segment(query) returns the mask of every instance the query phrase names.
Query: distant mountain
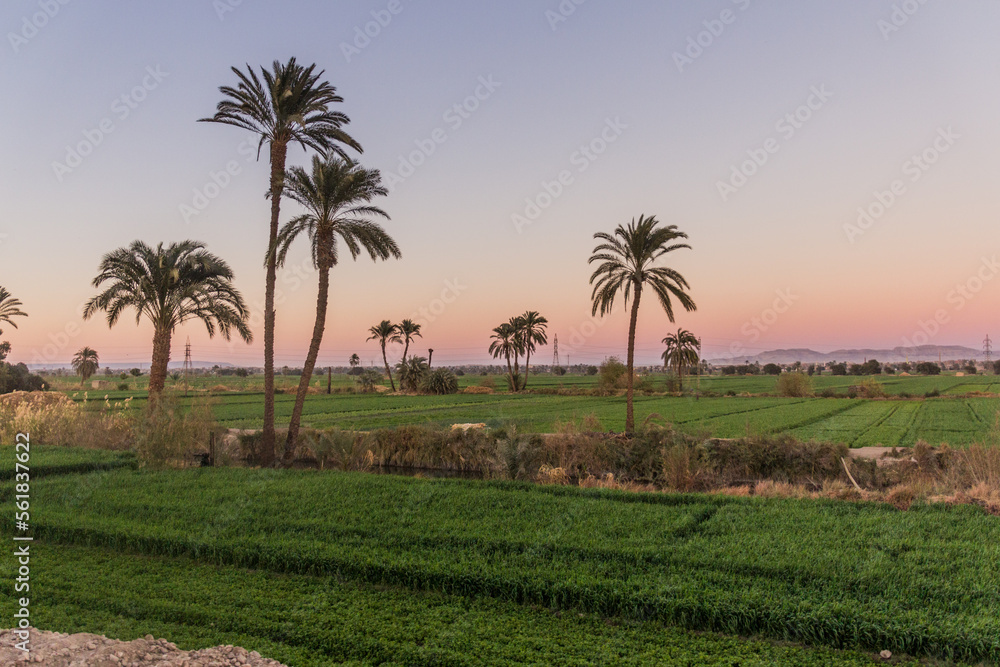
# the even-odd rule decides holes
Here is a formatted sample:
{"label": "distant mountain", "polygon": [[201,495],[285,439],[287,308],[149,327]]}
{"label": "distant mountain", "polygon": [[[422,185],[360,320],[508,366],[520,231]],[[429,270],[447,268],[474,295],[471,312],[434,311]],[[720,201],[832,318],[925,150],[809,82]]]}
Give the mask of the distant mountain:
{"label": "distant mountain", "polygon": [[881,362],[898,363],[908,361],[912,362],[925,361],[953,361],[969,359],[978,359],[981,354],[980,350],[963,346],[935,345],[912,347],[898,347],[891,349],[844,349],[823,353],[808,349],[780,349],[763,352],[756,355],[733,358],[722,358],[709,360],[712,364],[721,365],[747,363],[761,363],[789,364],[800,361],[806,364],[835,362],[862,363],[867,360],[875,359]]}
{"label": "distant mountain", "polygon": [[[119,371],[126,371],[132,368],[141,368],[144,372],[148,372],[150,364],[149,359],[141,362],[107,363],[101,363],[101,369],[108,368]],[[222,368],[231,368],[235,366],[228,362],[192,361],[192,368],[211,368],[216,365]],[[48,370],[65,369],[71,369],[71,364],[27,364],[30,370],[39,370],[44,369]],[[183,369],[183,361],[171,361],[168,366],[171,369]]]}

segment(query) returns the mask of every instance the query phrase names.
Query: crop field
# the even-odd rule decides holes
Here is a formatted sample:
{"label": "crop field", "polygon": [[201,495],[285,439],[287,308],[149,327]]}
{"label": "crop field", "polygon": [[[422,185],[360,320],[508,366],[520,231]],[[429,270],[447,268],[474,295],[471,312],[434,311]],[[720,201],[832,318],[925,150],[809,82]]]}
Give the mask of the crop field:
{"label": "crop field", "polygon": [[[240,643],[296,665],[361,664],[394,656],[398,664],[493,664],[530,659],[548,664],[871,664],[866,655],[740,641],[696,630],[870,652],[882,650],[969,662],[1000,661],[1000,524],[974,506],[918,506],[904,513],[882,504],[686,495],[640,494],[511,483],[419,479],[338,472],[214,469],[156,472],[124,470],[45,477],[32,484],[40,623],[66,630],[111,630],[122,635],[169,634],[183,644]],[[0,595],[8,606],[13,584],[5,577]],[[3,497],[11,496],[11,483],[3,481]]]}

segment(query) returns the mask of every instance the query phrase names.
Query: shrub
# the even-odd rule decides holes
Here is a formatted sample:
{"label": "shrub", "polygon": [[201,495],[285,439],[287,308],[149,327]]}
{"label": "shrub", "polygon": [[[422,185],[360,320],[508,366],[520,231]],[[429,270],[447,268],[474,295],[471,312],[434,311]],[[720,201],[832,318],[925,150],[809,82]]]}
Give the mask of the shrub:
{"label": "shrub", "polygon": [[207,448],[211,431],[215,426],[212,410],[206,402],[198,402],[189,409],[182,411],[174,401],[166,397],[148,403],[136,426],[135,435],[135,450],[141,465],[154,468],[181,467],[187,463],[191,454]]}
{"label": "shrub", "polygon": [[859,396],[866,399],[885,398],[887,395],[882,384],[874,378],[870,378],[863,381],[858,385],[852,386],[849,391],[854,389],[855,397]]}
{"label": "shrub", "polygon": [[487,375],[477,382],[479,387],[487,388],[494,391],[496,387],[494,378]]}
{"label": "shrub", "polygon": [[813,391],[812,382],[809,376],[800,372],[783,374],[777,378],[775,391],[779,396],[790,397],[803,397],[812,395]]}
{"label": "shrub", "polygon": [[[598,374],[599,370],[597,366],[589,365],[586,369],[586,376],[594,376]],[[1000,373],[1000,371],[997,372]]]}
{"label": "shrub", "polygon": [[32,441],[40,444],[117,450],[126,449],[132,445],[133,433],[133,416],[130,409],[131,398],[113,404],[105,398],[103,405],[95,409],[90,405],[85,391],[83,403],[75,403],[64,394],[53,392],[17,392],[0,397],[0,442],[13,442],[16,432],[30,433]]}
{"label": "shrub", "polygon": [[925,398],[930,398],[939,397],[941,394],[939,388],[935,388],[924,393]]}
{"label": "shrub", "polygon": [[0,395],[18,391],[44,391],[49,389],[49,384],[39,376],[31,374],[27,366],[22,363],[14,365],[0,361]]}
{"label": "shrub", "polygon": [[600,378],[599,381],[599,386],[602,390],[609,391],[622,388],[626,385],[626,378],[628,371],[627,367],[616,357],[610,357],[602,363],[599,369]]}
{"label": "shrub", "polygon": [[964,367],[964,372],[968,375],[977,375],[978,370],[975,364],[970,363]]}
{"label": "shrub", "polygon": [[383,376],[376,370],[369,368],[363,370],[357,378],[358,383],[360,386],[363,393],[370,393],[376,390],[374,388],[382,382]]}
{"label": "shrub", "polygon": [[432,371],[423,378],[421,385],[421,390],[426,393],[438,395],[453,394],[458,392],[458,379],[448,368],[439,368]]}
{"label": "shrub", "polygon": [[133,368],[128,372],[134,377],[138,377],[142,375],[142,371],[138,368]]}
{"label": "shrub", "polygon": [[566,373],[566,369],[561,366],[554,366],[552,370],[553,375],[560,376],[564,376]]}
{"label": "shrub", "polygon": [[119,383],[116,388],[120,391],[128,391],[130,387],[128,383]]}
{"label": "shrub", "polygon": [[941,369],[938,364],[931,362],[921,362],[916,365],[916,373],[923,375],[938,375],[941,373]]}

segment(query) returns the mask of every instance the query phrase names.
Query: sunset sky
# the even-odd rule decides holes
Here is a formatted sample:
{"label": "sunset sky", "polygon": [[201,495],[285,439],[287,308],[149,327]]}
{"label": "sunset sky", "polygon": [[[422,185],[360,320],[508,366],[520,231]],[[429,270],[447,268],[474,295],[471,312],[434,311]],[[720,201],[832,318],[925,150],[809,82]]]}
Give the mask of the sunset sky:
{"label": "sunset sky", "polygon": [[[115,328],[79,317],[102,254],[132,241],[200,240],[233,265],[237,286],[258,314],[263,300],[268,166],[249,134],[237,128],[194,122],[215,112],[219,86],[236,83],[230,66],[269,66],[274,59],[316,63],[346,101],[338,107],[352,119],[346,130],[364,146],[363,165],[381,170],[393,192],[379,204],[393,217],[385,226],[403,249],[399,262],[345,261],[333,270],[330,314],[319,363],[343,365],[355,351],[367,364],[380,358],[366,330],[381,319],[423,321],[419,353],[434,347],[434,365],[486,362],[491,327],[528,309],[541,311],[559,338],[562,361],[594,363],[625,352],[627,317],[622,305],[606,320],[591,320],[588,260],[595,234],[647,213],[688,233],[692,249],[672,253],[667,262],[688,278],[698,310],[671,323],[652,299],[639,312],[638,362],[658,361],[663,336],[680,325],[703,337],[705,357],[742,356],[773,348],[895,347],[910,341],[980,348],[987,333],[1000,339],[1000,245],[996,231],[1000,206],[999,4],[995,0],[818,2],[727,0],[694,3],[512,0],[502,3],[375,1],[353,2],[230,0],[161,3],[10,0],[0,6],[4,102],[0,188],[0,283],[21,299],[30,317],[3,329],[17,362],[62,364],[85,344],[98,349],[104,362],[150,363],[151,328],[125,316]],[[311,331],[317,286],[305,239],[295,246],[279,282],[277,364],[302,364]],[[198,360],[262,366],[262,322],[254,317],[254,345],[207,338],[203,325],[194,322],[175,333],[172,359],[181,360],[188,335]],[[294,147],[289,163],[304,164],[311,155]],[[553,358],[550,345],[537,353],[541,364]],[[286,202],[283,222],[299,210]]]}

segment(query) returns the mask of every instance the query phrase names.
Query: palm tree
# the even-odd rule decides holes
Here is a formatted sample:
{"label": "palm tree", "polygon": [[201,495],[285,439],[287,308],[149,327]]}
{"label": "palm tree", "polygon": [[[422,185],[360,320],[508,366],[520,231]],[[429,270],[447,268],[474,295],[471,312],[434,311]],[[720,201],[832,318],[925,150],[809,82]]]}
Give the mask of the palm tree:
{"label": "palm tree", "polygon": [[[19,309],[23,305],[21,301],[13,297],[5,287],[0,286],[0,322],[5,322],[18,329],[17,324],[13,321],[12,317],[27,317],[27,314]],[[3,330],[0,330],[0,334],[2,334]]]}
{"label": "palm tree", "polygon": [[285,461],[290,461],[293,455],[307,393],[324,333],[329,296],[329,273],[340,257],[341,243],[355,260],[363,250],[374,260],[402,257],[397,244],[372,218],[389,219],[388,213],[369,203],[376,197],[386,195],[388,191],[382,186],[380,172],[363,168],[350,160],[333,155],[326,159],[313,157],[310,171],[295,166],[286,173],[286,192],[288,197],[304,207],[307,212],[292,219],[282,227],[275,247],[279,266],[284,264],[290,244],[303,233],[310,239],[313,262],[320,273],[314,329],[298,388],[286,440]]}
{"label": "palm tree", "polygon": [[373,326],[369,329],[370,337],[366,340],[378,340],[380,344],[384,363],[390,382],[393,391],[395,392],[395,386],[387,359],[386,350],[387,343],[398,343],[402,342],[397,325],[392,324],[389,320],[384,320],[377,325]]}
{"label": "palm tree", "polygon": [[668,334],[661,342],[667,347],[661,356],[665,367],[673,366],[676,370],[678,381],[678,389],[682,392],[682,372],[684,366],[696,366],[700,360],[700,351],[701,345],[700,341],[694,334],[687,330],[679,328],[675,334]]}
{"label": "palm tree", "polygon": [[352,371],[351,375],[355,375],[354,370],[357,369],[361,362],[360,358],[358,354],[354,353],[349,359],[349,365]]}
{"label": "palm tree", "polygon": [[[345,156],[341,144],[362,152],[361,146],[341,129],[351,121],[345,114],[329,110],[332,105],[343,101],[331,84],[320,80],[325,71],[315,72],[316,64],[304,68],[293,57],[285,64],[274,61],[270,72],[261,66],[260,78],[248,64],[245,73],[235,67],[231,68],[239,81],[236,87],[222,86],[219,91],[226,97],[217,104],[216,113],[210,118],[202,118],[199,122],[217,122],[248,130],[259,136],[258,153],[267,144],[270,161],[270,179],[268,195],[272,201],[268,245],[269,250],[275,247],[279,228],[280,204],[284,188],[286,158],[288,145],[294,143],[326,154],[331,152]],[[274,356],[276,256],[269,252],[266,267],[264,322],[264,415],[261,460],[266,467],[273,462],[275,446],[274,405]]]}
{"label": "palm tree", "polygon": [[547,345],[547,339],[546,329],[548,321],[536,311],[527,311],[516,320],[520,326],[519,335],[526,355],[524,380],[522,385],[522,389],[526,388],[528,379],[531,353],[535,351],[537,345]]}
{"label": "palm tree", "polygon": [[627,351],[627,403],[626,434],[634,433],[633,393],[635,332],[641,296],[645,285],[653,290],[671,323],[675,321],[671,295],[689,312],[696,310],[696,305],[685,290],[690,289],[686,279],[676,271],[667,267],[655,266],[656,262],[667,253],[690,246],[685,243],[673,243],[678,239],[687,239],[687,234],[679,231],[675,225],[660,227],[654,216],[646,217],[641,215],[637,222],[634,218],[627,226],[619,225],[612,234],[601,232],[594,235],[601,243],[595,247],[589,263],[600,262],[590,279],[590,284],[594,285],[592,293],[592,314],[603,316],[611,311],[617,294],[622,291],[626,305],[632,298]]}
{"label": "palm tree", "polygon": [[397,364],[397,373],[400,380],[400,390],[405,391],[416,392],[420,389],[420,384],[427,375],[429,368],[427,361],[424,357],[414,356],[407,361],[403,361]]}
{"label": "palm tree", "polygon": [[98,352],[87,345],[78,351],[71,361],[72,366],[76,372],[81,375],[81,385],[83,385],[91,376],[95,374],[99,367],[99,357]]}
{"label": "palm tree", "polygon": [[249,344],[253,336],[246,322],[249,313],[242,297],[232,284],[233,272],[225,261],[205,250],[202,243],[188,240],[165,247],[161,243],[154,249],[139,240],[104,255],[92,285],[96,288],[108,283],[104,290],[87,302],[83,314],[85,321],[99,311],[106,311],[109,328],[115,325],[124,311],[130,307],[136,309],[136,324],[145,316],[154,326],[153,348],[149,386],[150,397],[155,400],[163,390],[169,361],[171,338],[175,329],[188,320],[199,319],[203,321],[211,338],[217,331],[228,341],[234,330]]}
{"label": "palm tree", "polygon": [[516,329],[511,322],[507,322],[495,327],[491,336],[493,340],[490,345],[488,351],[496,358],[503,356],[507,362],[508,370],[508,378],[511,391],[513,392],[517,391],[516,374],[511,364],[511,357],[516,355],[519,343]]}
{"label": "palm tree", "polygon": [[420,331],[422,325],[415,323],[409,319],[405,319],[398,325],[398,330],[404,342],[404,350],[402,359],[402,363],[406,363],[409,344],[417,337],[423,337]]}

